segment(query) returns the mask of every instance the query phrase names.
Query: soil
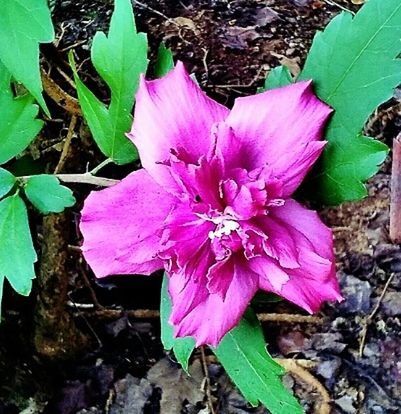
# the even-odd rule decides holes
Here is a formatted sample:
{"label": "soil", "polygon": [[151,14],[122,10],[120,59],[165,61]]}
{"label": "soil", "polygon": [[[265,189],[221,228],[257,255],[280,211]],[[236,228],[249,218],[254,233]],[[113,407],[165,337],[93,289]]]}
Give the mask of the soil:
{"label": "soil", "polygon": [[[158,309],[161,273],[150,277],[114,277],[97,281],[79,254],[80,237],[77,227],[80,208],[90,189],[77,185],[73,187],[78,203],[74,208],[64,214],[44,219],[31,210],[32,232],[39,235],[36,241],[41,257],[38,267],[39,280],[29,299],[18,296],[6,285],[3,303],[3,320],[0,328],[0,413],[42,413],[47,414],[122,413],[209,413],[212,402],[215,413],[233,414],[266,413],[265,408],[251,408],[231,383],[218,363],[206,351],[206,358],[199,350],[194,353],[189,377],[181,371],[172,356],[164,351],[159,338],[160,325],[154,311]],[[270,352],[277,358],[298,360],[301,372],[286,375],[285,383],[298,397],[308,413],[341,413],[380,414],[401,412],[400,318],[401,314],[401,248],[390,242],[388,235],[390,158],[383,166],[379,174],[368,182],[369,197],[362,201],[324,210],[320,214],[334,230],[338,274],[345,299],[342,304],[326,304],[320,314],[320,324],[311,319],[301,323],[269,321],[263,324]],[[355,11],[360,7],[350,1],[308,0],[185,0],[154,0],[134,3],[138,30],[148,33],[151,52],[151,68],[159,42],[163,41],[197,78],[208,94],[224,104],[231,105],[236,97],[255,93],[269,70],[281,63],[287,64],[295,75],[299,71],[316,30],[322,29],[332,17],[345,8]],[[58,0],[54,6],[54,21],[57,31],[57,43],[42,48],[43,66],[51,78],[70,94],[75,93],[62,72],[72,76],[66,61],[66,51],[74,47],[83,79],[106,102],[109,94],[88,60],[91,40],[97,30],[107,30],[112,10],[112,0]],[[60,159],[60,154],[72,116],[49,99],[53,119],[47,123],[41,135],[21,160],[9,165],[12,169],[22,171],[53,171]],[[61,172],[82,172],[97,165],[102,158],[82,120],[78,118],[69,154]],[[375,114],[366,127],[369,134],[391,145],[393,138],[401,129],[400,101],[395,97]],[[259,306],[258,312],[303,314],[299,309],[285,302]],[[109,166],[102,170],[102,175],[120,179],[136,166],[118,168]],[[330,409],[322,402],[325,397],[319,384],[328,390]],[[207,362],[207,373],[202,369]]]}

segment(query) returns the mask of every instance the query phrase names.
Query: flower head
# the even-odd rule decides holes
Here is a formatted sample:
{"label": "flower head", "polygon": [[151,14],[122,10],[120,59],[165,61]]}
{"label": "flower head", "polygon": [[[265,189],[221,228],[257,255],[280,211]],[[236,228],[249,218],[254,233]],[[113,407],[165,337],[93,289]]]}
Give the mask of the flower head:
{"label": "flower head", "polygon": [[253,96],[237,99],[231,111],[206,96],[190,78],[180,61],[174,70],[160,80],[148,81],[142,78],[138,93],[133,127],[128,136],[137,146],[144,168],[131,174],[113,187],[89,194],[82,212],[81,229],[84,237],[83,250],[86,259],[98,277],[114,274],[149,274],[164,267],[169,274],[169,290],[173,306],[170,322],[175,326],[175,336],[195,336],[197,345],[206,344],[217,345],[223,336],[238,323],[247,306],[258,289],[277,293],[310,312],[316,311],[324,300],[341,300],[335,273],[332,234],[315,213],[290,198],[323,150],[325,142],[320,140],[323,128],[331,109],[313,94],[311,82],[301,82]]}

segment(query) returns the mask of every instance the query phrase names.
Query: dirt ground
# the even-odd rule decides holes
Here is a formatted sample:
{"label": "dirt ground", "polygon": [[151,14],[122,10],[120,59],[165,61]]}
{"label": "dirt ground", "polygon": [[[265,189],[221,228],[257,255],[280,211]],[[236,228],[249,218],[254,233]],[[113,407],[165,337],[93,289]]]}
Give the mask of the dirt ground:
{"label": "dirt ground", "polygon": [[[38,234],[36,246],[41,258],[35,288],[29,299],[18,296],[5,286],[2,323],[0,327],[0,414],[27,413],[62,414],[85,413],[140,414],[213,413],[230,414],[267,413],[266,409],[250,407],[231,383],[220,366],[209,354],[196,351],[192,359],[191,377],[186,376],[161,346],[157,314],[162,274],[148,278],[139,276],[117,277],[97,281],[79,254],[80,237],[77,227],[80,208],[90,189],[76,184],[73,188],[78,202],[69,212],[44,219],[31,210],[32,231]],[[388,235],[390,158],[368,185],[369,197],[360,202],[322,210],[322,217],[334,230],[338,273],[345,301],[341,304],[326,304],[317,318],[306,317],[299,309],[285,302],[258,306],[258,312],[280,314],[284,321],[270,320],[263,323],[270,352],[293,371],[285,376],[285,383],[298,397],[308,413],[340,413],[380,414],[401,412],[401,321],[401,248],[390,242]],[[355,11],[359,8],[350,1],[312,0],[184,0],[146,0],[134,4],[138,30],[148,33],[151,50],[151,68],[159,42],[164,41],[195,75],[206,92],[223,104],[231,105],[236,97],[255,93],[269,69],[285,63],[294,74],[298,73],[316,30],[322,29],[342,7]],[[112,8],[111,0],[57,0],[54,7],[54,22],[57,29],[56,45],[43,47],[43,66],[49,77],[71,95],[76,95],[68,80],[71,74],[66,61],[66,51],[74,47],[83,80],[107,102],[108,93],[88,60],[91,40],[97,30],[107,30]],[[16,171],[55,171],[68,131],[73,134],[69,153],[61,171],[76,173],[96,166],[102,158],[81,118],[72,117],[71,109],[62,98],[48,100],[53,117],[23,158],[9,167]],[[374,114],[366,127],[367,132],[390,145],[401,128],[400,100],[395,97]],[[137,165],[121,167],[107,166],[101,173],[107,177],[122,178]],[[289,318],[287,314],[295,315],[295,322]],[[294,370],[292,359],[298,361]]]}

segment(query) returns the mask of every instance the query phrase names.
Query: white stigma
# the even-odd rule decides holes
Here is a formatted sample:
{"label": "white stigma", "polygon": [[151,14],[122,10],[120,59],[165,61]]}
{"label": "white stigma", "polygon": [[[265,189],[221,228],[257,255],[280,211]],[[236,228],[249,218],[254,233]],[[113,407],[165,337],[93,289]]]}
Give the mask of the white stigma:
{"label": "white stigma", "polygon": [[240,226],[238,222],[234,220],[227,220],[222,217],[219,217],[212,220],[215,224],[219,225],[221,224],[215,231],[211,231],[208,233],[208,237],[212,240],[215,238],[220,238],[224,236],[229,236],[233,231],[237,230]]}

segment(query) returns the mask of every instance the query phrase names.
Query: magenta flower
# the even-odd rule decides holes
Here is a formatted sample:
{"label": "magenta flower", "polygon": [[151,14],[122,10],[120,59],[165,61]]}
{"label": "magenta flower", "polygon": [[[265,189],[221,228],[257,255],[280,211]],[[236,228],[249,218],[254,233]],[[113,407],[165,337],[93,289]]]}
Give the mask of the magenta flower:
{"label": "magenta flower", "polygon": [[290,198],[320,154],[326,142],[320,141],[323,127],[332,110],[313,95],[311,82],[301,82],[253,96],[237,99],[231,111],[206,96],[187,74],[180,61],[174,70],[160,80],[146,81],[143,77],[137,96],[134,124],[129,136],[137,147],[144,168],[129,175],[117,185],[89,195],[82,211],[81,229],[84,237],[83,248],[84,256],[98,277],[114,274],[149,274],[164,267],[169,275],[169,290],[173,306],[170,322],[175,326],[175,336],[195,336],[197,345],[206,344],[216,346],[224,335],[237,324],[249,303],[258,289],[276,293],[310,312],[315,312],[324,300],[341,300],[336,278],[331,231],[323,224],[316,213]]}

